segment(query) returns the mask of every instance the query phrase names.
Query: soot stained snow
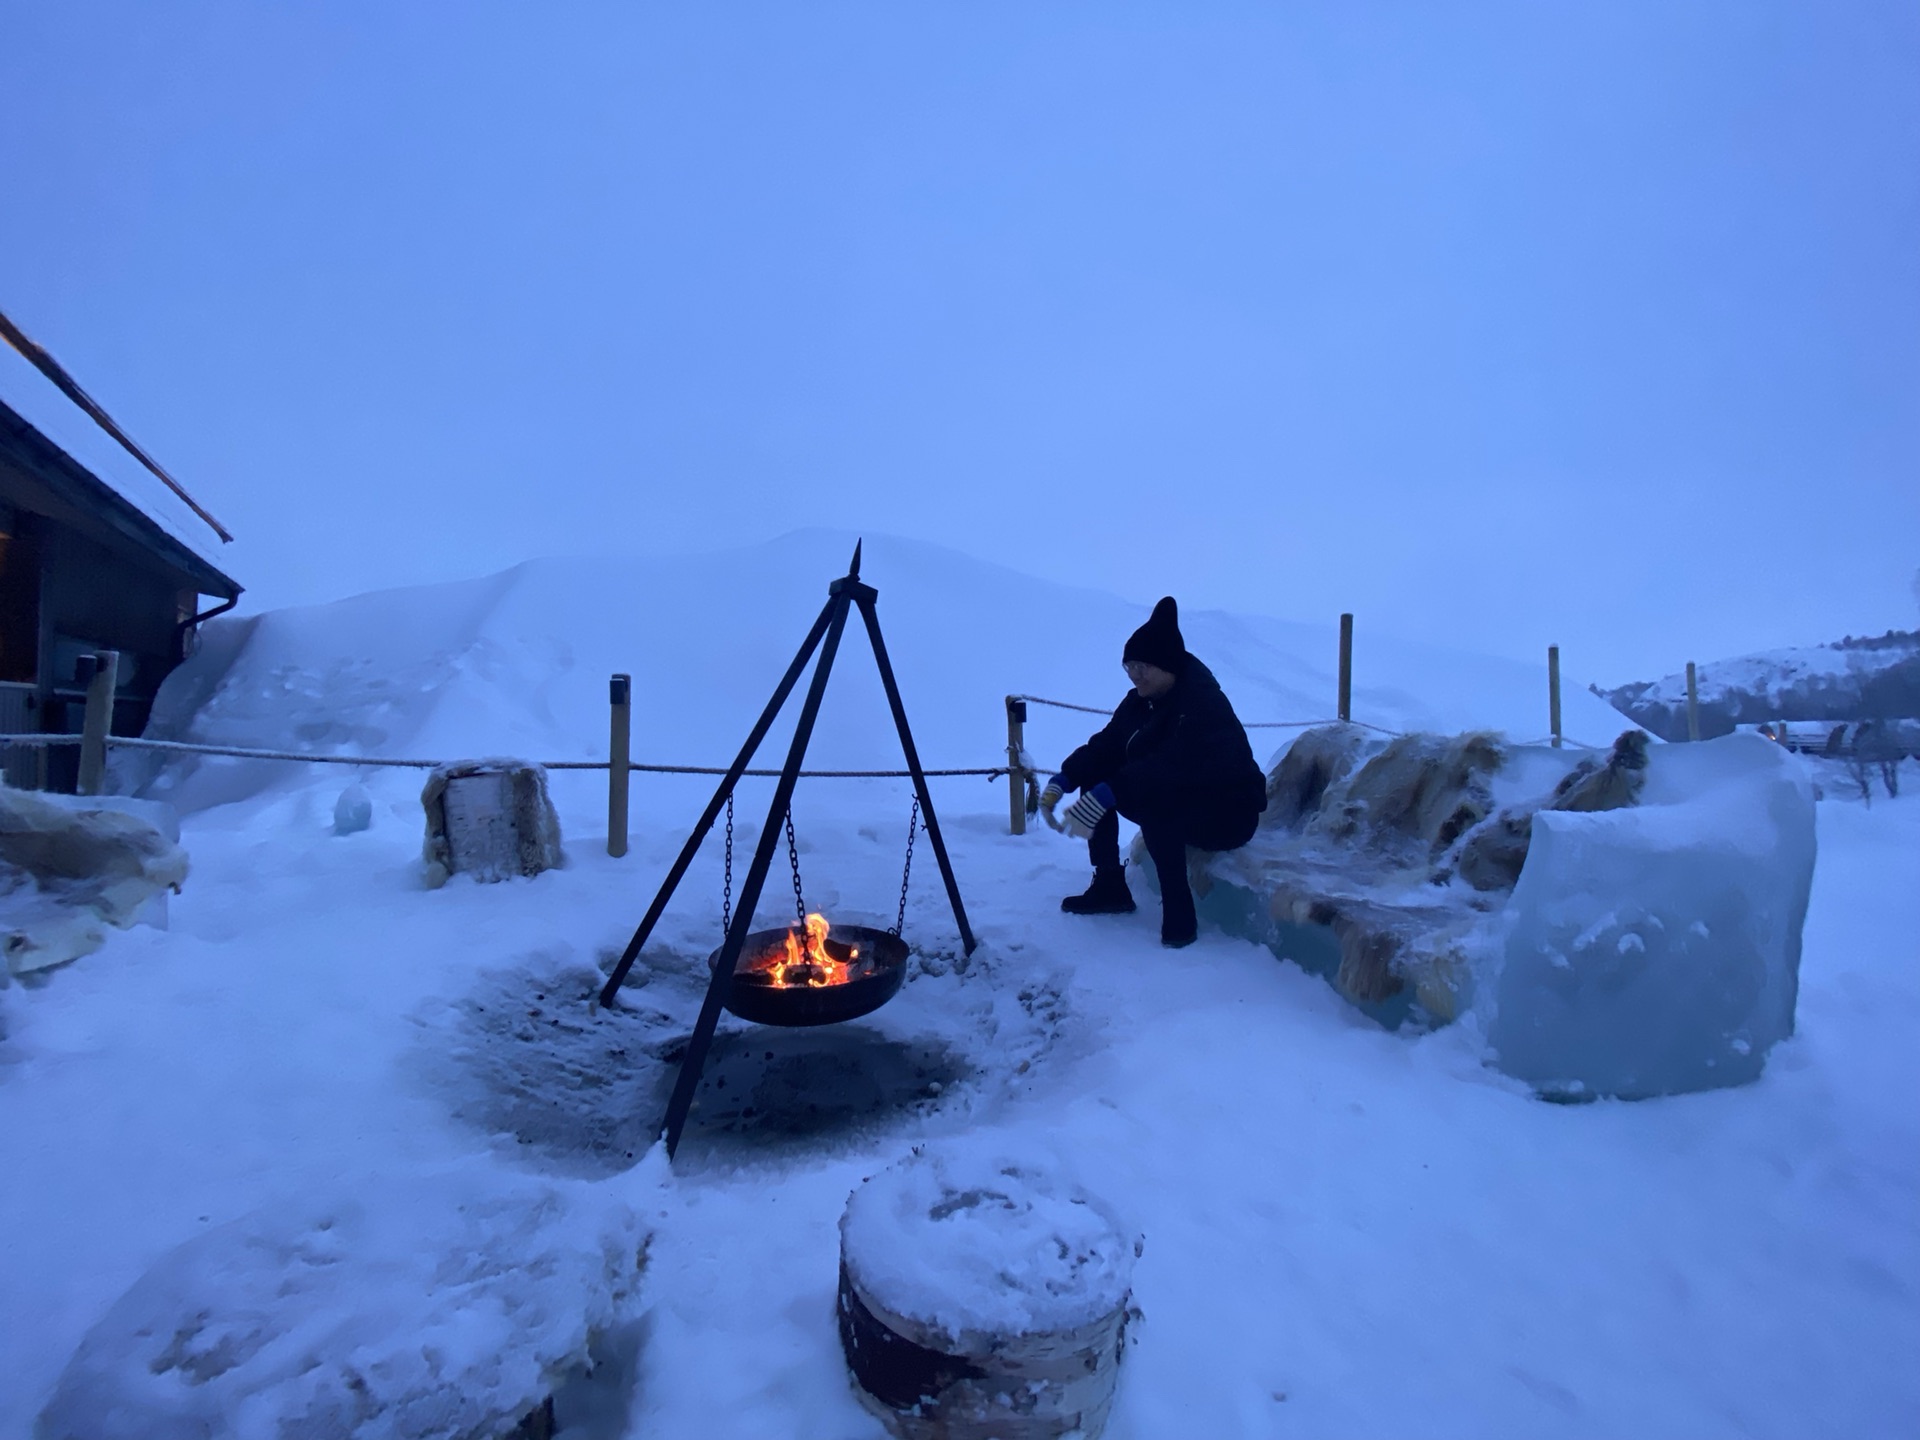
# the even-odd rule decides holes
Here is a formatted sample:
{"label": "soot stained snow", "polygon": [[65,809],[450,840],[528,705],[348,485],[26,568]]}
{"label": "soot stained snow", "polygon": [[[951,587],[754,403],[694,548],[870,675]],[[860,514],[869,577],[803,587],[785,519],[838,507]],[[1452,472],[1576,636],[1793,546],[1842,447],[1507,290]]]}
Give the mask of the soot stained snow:
{"label": "soot stained snow", "polygon": [[[703,1086],[677,1161],[682,1171],[718,1162],[787,1161],[823,1146],[842,1149],[892,1133],[916,1135],[941,1111],[953,1118],[979,1109],[1055,1049],[1071,1019],[1060,976],[1036,975],[1010,988],[998,982],[996,960],[987,950],[969,956],[912,952],[910,998],[851,1024],[787,1029],[750,1026],[724,1015],[703,1069]],[[476,976],[470,991],[450,1001],[435,998],[417,1016],[422,1032],[413,1063],[458,1119],[554,1173],[601,1178],[632,1167],[656,1139],[701,999],[705,957],[661,952],[623,988],[615,1008],[601,1008],[596,997],[605,978],[600,968],[547,950]]]}

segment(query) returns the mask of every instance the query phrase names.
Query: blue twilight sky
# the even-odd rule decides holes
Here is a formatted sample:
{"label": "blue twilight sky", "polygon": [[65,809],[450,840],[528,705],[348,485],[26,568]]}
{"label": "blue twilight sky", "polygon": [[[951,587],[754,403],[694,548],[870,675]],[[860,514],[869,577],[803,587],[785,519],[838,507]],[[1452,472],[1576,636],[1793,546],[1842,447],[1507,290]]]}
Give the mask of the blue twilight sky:
{"label": "blue twilight sky", "polygon": [[923,537],[1073,583],[1306,619],[1354,609],[1364,627],[1525,657],[1558,640],[1572,675],[1614,682],[1748,649],[1914,625],[1920,548],[1920,4],[1899,3],[1023,4],[9,4],[0,10],[0,302],[242,538],[220,556],[261,607],[485,571],[537,554],[710,548],[817,524]]}

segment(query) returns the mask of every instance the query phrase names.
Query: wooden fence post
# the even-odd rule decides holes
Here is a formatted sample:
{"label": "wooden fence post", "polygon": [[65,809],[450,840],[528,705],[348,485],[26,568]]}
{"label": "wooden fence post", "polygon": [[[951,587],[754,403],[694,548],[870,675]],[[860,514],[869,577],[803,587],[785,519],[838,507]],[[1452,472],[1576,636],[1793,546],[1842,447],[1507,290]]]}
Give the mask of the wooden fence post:
{"label": "wooden fence post", "polygon": [[1006,699],[1010,833],[1017,836],[1025,834],[1025,807],[1026,773],[1022,765],[1024,750],[1024,725],[1027,715],[1026,701],[1010,695]]}
{"label": "wooden fence post", "polygon": [[1353,632],[1353,614],[1344,612],[1340,618],[1337,710],[1338,719],[1343,722],[1351,721],[1352,644]]}
{"label": "wooden fence post", "polygon": [[630,675],[614,673],[610,680],[610,728],[607,853],[614,858],[624,857],[628,849],[631,705],[630,700]]}
{"label": "wooden fence post", "polygon": [[106,740],[111,731],[112,713],[117,686],[119,654],[115,651],[101,651],[90,657],[82,657],[80,678],[85,681],[86,689],[78,779],[75,792],[84,796],[99,795],[104,779]]}
{"label": "wooden fence post", "polygon": [[1700,735],[1698,709],[1697,675],[1695,662],[1689,661],[1686,666],[1687,708],[1687,732],[1689,741],[1699,741]]}
{"label": "wooden fence post", "polygon": [[1559,652],[1558,645],[1550,645],[1548,649],[1549,698],[1551,746],[1559,749],[1562,745],[1561,686],[1560,675]]}

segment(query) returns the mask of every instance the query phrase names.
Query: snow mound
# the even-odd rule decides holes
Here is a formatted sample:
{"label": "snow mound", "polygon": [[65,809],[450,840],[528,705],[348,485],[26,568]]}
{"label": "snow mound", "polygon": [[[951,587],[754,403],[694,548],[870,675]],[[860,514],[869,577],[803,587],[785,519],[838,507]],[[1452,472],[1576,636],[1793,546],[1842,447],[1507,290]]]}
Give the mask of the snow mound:
{"label": "snow mound", "polygon": [[[599,760],[608,753],[607,676],[635,675],[634,759],[652,763],[724,764],[751,727],[855,546],[854,535],[812,531],[712,555],[537,560],[480,580],[373,593],[338,602],[210,622],[196,655],[167,678],[148,726],[148,737],[319,754],[446,759],[503,753],[545,760]],[[1116,705],[1126,688],[1119,652],[1146,609],[1117,596],[1066,587],[920,542],[868,536],[862,575],[880,590],[884,632],[920,753],[933,768],[997,765],[1004,758],[1006,694],[1028,692],[1093,706]],[[1547,727],[1544,666],[1433,649],[1364,631],[1354,674],[1356,716],[1389,729],[1500,729],[1535,736]],[[1325,719],[1336,708],[1336,627],[1195,609],[1181,619],[1190,646],[1219,676],[1243,721],[1296,723]],[[867,643],[856,626],[845,641],[808,755],[821,768],[896,768],[900,748]],[[305,781],[301,771],[272,761],[119,753],[121,787],[161,796],[190,812]],[[1095,727],[1094,717],[1034,706],[1026,743],[1042,765],[1058,761]],[[1570,687],[1566,697],[1568,734],[1601,736],[1618,730],[1618,717],[1600,698]],[[778,762],[799,705],[791,702],[761,751]],[[990,812],[1005,802],[981,784],[954,792]]]}
{"label": "snow mound", "polygon": [[1067,1331],[1090,1324],[1122,1307],[1128,1295],[1138,1244],[1099,1201],[1063,1178],[1026,1162],[969,1154],[917,1151],[854,1190],[841,1222],[842,1256],[854,1282],[900,1315],[948,1336],[957,1348],[970,1348],[966,1337],[997,1337]]}
{"label": "snow mound", "polygon": [[1758,1076],[1770,1048],[1793,1031],[1802,932],[1815,864],[1815,801],[1804,765],[1780,747],[1743,733],[1694,745],[1654,747],[1638,806],[1592,813],[1542,810],[1533,817],[1531,846],[1504,918],[1508,924],[1493,983],[1477,987],[1486,1003],[1487,1035],[1501,1069],[1547,1093],[1637,1098],[1738,1084]]}
{"label": "snow mound", "polygon": [[631,1210],[594,1191],[493,1175],[481,1183],[444,1177],[266,1208],[197,1237],[165,1255],[84,1338],[38,1422],[38,1440],[214,1440],[218,1437],[323,1436],[336,1440],[495,1440],[543,1402],[562,1378],[587,1364],[590,1341],[635,1313],[648,1236]]}

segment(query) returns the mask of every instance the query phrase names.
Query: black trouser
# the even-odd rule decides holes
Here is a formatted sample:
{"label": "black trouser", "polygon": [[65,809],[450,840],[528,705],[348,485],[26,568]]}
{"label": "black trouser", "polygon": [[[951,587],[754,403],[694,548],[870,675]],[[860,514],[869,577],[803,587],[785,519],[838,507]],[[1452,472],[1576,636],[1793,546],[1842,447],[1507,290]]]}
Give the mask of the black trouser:
{"label": "black trouser", "polygon": [[1122,815],[1140,826],[1145,847],[1154,865],[1162,899],[1164,929],[1191,929],[1195,921],[1194,904],[1187,875],[1186,854],[1188,846],[1211,851],[1238,849],[1252,838],[1258,823],[1257,813],[1240,818],[1192,806],[1148,804],[1107,811],[1093,830],[1088,841],[1090,858],[1095,868],[1119,867],[1118,827]]}

